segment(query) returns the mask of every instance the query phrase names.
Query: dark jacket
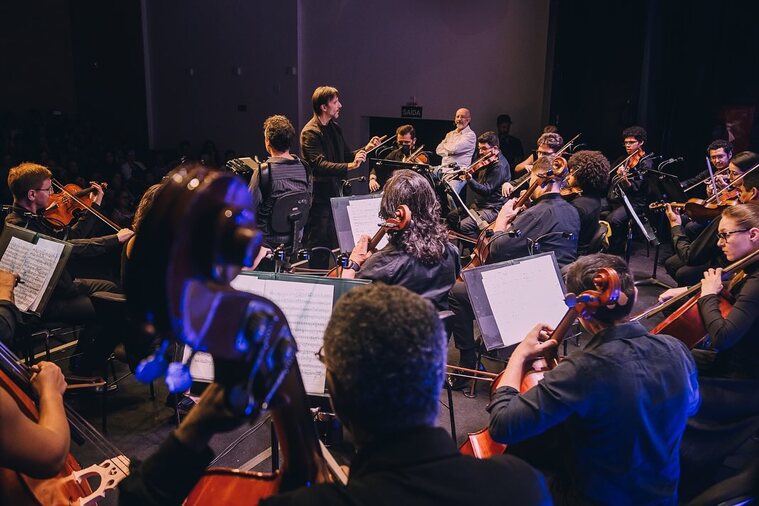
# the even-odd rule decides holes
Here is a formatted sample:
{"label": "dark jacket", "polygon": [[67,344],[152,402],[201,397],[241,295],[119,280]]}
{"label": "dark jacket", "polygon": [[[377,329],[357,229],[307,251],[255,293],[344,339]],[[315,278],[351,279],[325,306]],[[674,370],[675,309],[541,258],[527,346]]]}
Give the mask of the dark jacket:
{"label": "dark jacket", "polygon": [[497,211],[501,208],[507,199],[502,196],[501,189],[502,185],[511,179],[511,170],[508,162],[502,153],[499,153],[499,161],[479,170],[472,178],[467,181],[467,186],[475,193],[474,198],[475,205],[477,209],[491,209]]}
{"label": "dark jacket", "polygon": [[303,128],[300,138],[302,158],[311,172],[313,179],[314,202],[320,204],[329,204],[329,198],[339,196],[339,180],[346,177],[349,163],[353,161],[354,154],[347,146],[340,126],[335,121],[331,121],[323,127],[315,115]]}

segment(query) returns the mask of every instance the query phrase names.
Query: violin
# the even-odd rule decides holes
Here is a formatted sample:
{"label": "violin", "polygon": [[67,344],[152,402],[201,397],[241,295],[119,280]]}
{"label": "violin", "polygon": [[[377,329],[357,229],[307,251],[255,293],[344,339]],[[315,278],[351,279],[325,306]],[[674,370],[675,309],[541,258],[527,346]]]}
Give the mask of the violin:
{"label": "violin", "polygon": [[[107,225],[117,232],[122,228],[93,207],[95,199],[92,195],[97,189],[93,186],[83,189],[76,184],[61,185],[57,180],[53,179],[51,184],[59,191],[50,195],[50,203],[44,212],[45,218],[57,224],[68,225],[72,222],[75,216],[75,212],[90,212]],[[107,183],[100,183],[103,188],[107,188]]]}
{"label": "violin", "polygon": [[408,157],[404,157],[402,162],[411,163],[415,163],[428,164],[429,160],[428,156],[423,152],[424,145],[421,145],[417,150],[411,153]]}
{"label": "violin", "polygon": [[462,170],[457,170],[447,173],[443,177],[443,181],[451,181],[457,178],[467,175],[472,175],[481,169],[497,162],[499,158],[498,152],[494,150],[490,150],[490,151],[478,159],[467,168]]}
{"label": "violin", "polygon": [[656,202],[649,204],[649,208],[653,210],[660,210],[665,208],[668,203],[674,209],[679,209],[686,214],[692,219],[699,222],[704,222],[709,221],[721,215],[722,211],[728,207],[740,203],[738,200],[726,200],[720,203],[710,202],[708,200],[696,198],[691,198],[685,203],[676,203]]}
{"label": "violin", "polygon": [[[380,224],[378,229],[368,243],[368,251],[375,251],[379,243],[388,231],[401,231],[407,228],[411,221],[411,212],[408,206],[404,204],[399,206],[393,217],[389,218]],[[341,264],[331,269],[326,275],[326,277],[341,277],[343,268]]]}
{"label": "violin", "polygon": [[[537,177],[531,184],[520,196],[514,205],[515,209],[523,208],[527,203],[538,186],[544,186],[559,178],[563,178],[567,168],[567,160],[561,157],[558,157],[553,160],[551,170]],[[473,251],[471,261],[463,268],[467,270],[485,265],[488,259],[490,252],[490,244],[495,234],[495,219],[486,229],[481,232]],[[507,224],[507,227],[511,224],[518,214],[513,216]],[[463,280],[460,274],[459,279]]]}
{"label": "violin", "polygon": [[[119,482],[129,474],[129,460],[90,425],[87,421],[66,405],[66,414],[75,440],[91,442],[107,458],[100,464],[83,468],[71,453],[67,456],[63,467],[56,476],[48,479],[36,479],[6,468],[0,468],[0,504],[27,505],[66,505],[75,503],[84,506],[95,505],[97,500],[104,498],[106,493],[114,489]],[[39,421],[39,412],[37,406],[37,396],[30,383],[31,373],[4,343],[0,342],[0,387],[6,390],[15,401],[25,416],[35,421]],[[94,490],[86,479],[97,476],[101,479],[98,485]]]}
{"label": "violin", "polygon": [[[241,265],[250,266],[262,241],[262,234],[256,229],[254,200],[243,180],[230,173],[212,171],[200,165],[179,166],[164,180],[153,205],[144,217],[126,268],[126,292],[133,318],[148,335],[167,337],[162,348],[172,339],[213,356],[217,382],[224,387],[228,408],[241,416],[254,417],[269,410],[282,451],[283,463],[279,470],[271,475],[223,468],[210,468],[193,489],[185,503],[191,505],[230,503],[256,504],[260,499],[276,493],[331,480],[329,470],[320,447],[296,358],[297,347],[284,313],[268,299],[232,288],[230,283],[239,272]],[[169,371],[178,382],[176,392],[191,384],[188,363],[167,365],[164,353],[157,353],[138,368],[138,380],[151,381]]]}
{"label": "violin", "polygon": [[[565,294],[565,303],[569,308],[551,334],[550,339],[556,340],[558,345],[547,350],[544,356],[536,359],[526,367],[520,386],[520,393],[524,393],[538,384],[546,372],[554,368],[559,363],[558,354],[559,345],[571,329],[578,316],[590,318],[598,308],[618,303],[621,295],[621,281],[618,273],[612,268],[600,268],[592,279],[596,290],[586,290],[577,295],[571,293]],[[496,442],[490,435],[487,427],[476,432],[468,434],[468,438],[460,447],[461,453],[479,458],[487,458],[503,453],[506,449],[506,445]],[[499,382],[505,370],[494,378],[491,389],[491,394],[500,387]]]}

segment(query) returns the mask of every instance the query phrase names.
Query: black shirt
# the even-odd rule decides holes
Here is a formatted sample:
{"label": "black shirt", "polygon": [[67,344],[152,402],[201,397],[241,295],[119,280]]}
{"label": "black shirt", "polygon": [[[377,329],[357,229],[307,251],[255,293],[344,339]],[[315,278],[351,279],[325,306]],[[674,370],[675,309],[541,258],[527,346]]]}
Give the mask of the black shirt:
{"label": "black shirt", "polygon": [[692,242],[688,237],[682,226],[675,226],[671,228],[672,241],[678,258],[686,265],[693,266],[703,265],[718,266],[726,266],[728,262],[722,250],[717,244],[718,240],[717,235],[719,227],[720,218],[717,217],[710,222]]}
{"label": "black shirt", "polygon": [[[653,167],[653,161],[649,158],[639,162],[638,165],[629,171],[630,175],[629,180],[631,186],[619,185],[627,196],[636,213],[642,213],[648,200],[649,182],[649,177],[647,171]],[[613,171],[611,175],[608,193],[608,199],[611,206],[615,208],[623,205],[621,197],[617,191],[617,182],[621,179],[616,176],[616,171]],[[616,167],[626,156],[617,159],[611,167]]]}
{"label": "black shirt", "polygon": [[563,199],[559,193],[548,193],[539,197],[534,204],[515,218],[509,230],[519,232],[518,236],[504,232],[498,232],[493,236],[487,263],[494,263],[544,252],[554,251],[558,264],[562,267],[574,261],[577,255],[577,243],[580,231],[580,220],[577,210]]}
{"label": "black shirt", "polygon": [[433,303],[438,311],[448,309],[448,292],[454,284],[460,272],[459,254],[457,249],[451,244],[446,241],[446,250],[443,257],[439,263],[431,265],[423,263],[419,260],[398,249],[390,243],[367,259],[357,274],[357,278],[379,281],[389,285],[400,285],[420,295]]}
{"label": "black shirt", "polygon": [[746,268],[746,277],[732,288],[731,292],[735,297],[735,301],[726,318],[722,316],[719,306],[719,296],[709,295],[699,298],[698,306],[712,345],[718,351],[713,367],[708,371],[711,376],[759,380],[759,267]]}
{"label": "black shirt", "polygon": [[491,164],[475,173],[472,178],[467,181],[467,186],[475,193],[474,202],[477,209],[488,209],[499,210],[507,199],[501,195],[501,186],[512,178],[509,164],[503,154],[499,153],[498,162]]}
{"label": "black shirt", "polygon": [[589,243],[592,240],[599,228],[599,224],[601,208],[601,198],[581,194],[572,197],[566,200],[578,211],[580,222],[580,229],[578,245],[578,256],[586,254]]}
{"label": "black shirt", "polygon": [[339,179],[345,178],[348,170],[348,164],[354,159],[354,154],[347,146],[340,126],[333,119],[323,126],[315,115],[304,127],[300,136],[302,158],[307,166],[312,172],[314,184],[314,202],[321,204],[329,204],[329,198],[339,196]]}
{"label": "black shirt", "polygon": [[[484,506],[504,504],[504,496],[509,504],[530,506],[551,505],[551,500],[542,477],[531,467],[517,458],[505,455],[482,461],[460,454],[449,435],[442,428],[420,428],[405,433],[395,434],[360,449],[353,460],[347,486],[334,483],[320,484],[267,498],[259,502],[263,506],[286,505],[408,505],[423,506],[470,505]],[[212,457],[209,450],[201,454],[194,453],[179,443],[172,434],[156,453],[139,466],[133,463],[131,474],[119,484],[121,505],[157,505],[168,506],[181,503],[199,477]]]}
{"label": "black shirt", "polygon": [[687,418],[696,412],[699,402],[696,366],[690,352],[682,342],[670,336],[650,335],[640,323],[630,322],[606,329],[593,336],[583,350],[571,354],[545,375],[537,386],[522,394],[510,387],[499,388],[494,394],[489,407],[491,435],[498,441],[509,444],[526,440],[564,422],[567,428],[572,466],[569,482],[586,501],[603,504],[677,504],[677,486],[679,475],[679,445]]}

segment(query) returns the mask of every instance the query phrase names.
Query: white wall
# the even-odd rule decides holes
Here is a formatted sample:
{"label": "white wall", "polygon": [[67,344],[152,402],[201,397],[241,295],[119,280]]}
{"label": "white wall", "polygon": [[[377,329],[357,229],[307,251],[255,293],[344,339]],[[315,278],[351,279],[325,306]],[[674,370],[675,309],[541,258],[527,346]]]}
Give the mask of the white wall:
{"label": "white wall", "polygon": [[[371,115],[397,117],[411,95],[424,107],[424,119],[452,119],[456,107],[465,106],[472,110],[475,132],[494,129],[498,113],[512,114],[514,134],[521,137],[528,148],[540,129],[543,104],[549,0],[478,0],[470,2],[435,0],[368,2],[357,0],[217,0],[166,0],[146,2],[154,146],[171,147],[184,138],[196,144],[210,137],[221,151],[230,146],[245,154],[263,154],[260,125],[267,115],[279,113],[289,116],[298,129],[312,116],[310,99],[313,88],[324,83],[338,87],[344,107],[340,119],[350,145],[366,142],[366,117]],[[235,76],[231,69],[242,65],[243,76]],[[287,66],[297,67],[297,76],[287,75]],[[236,105],[248,105],[247,113],[236,112]],[[188,68],[195,68],[195,77],[187,76]]]}

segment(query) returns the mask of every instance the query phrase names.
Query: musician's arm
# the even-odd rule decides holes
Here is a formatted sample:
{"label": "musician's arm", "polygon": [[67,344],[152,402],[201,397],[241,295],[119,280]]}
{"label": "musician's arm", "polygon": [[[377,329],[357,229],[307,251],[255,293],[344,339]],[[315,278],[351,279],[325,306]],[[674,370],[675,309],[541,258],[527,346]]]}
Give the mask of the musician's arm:
{"label": "musician's arm", "polygon": [[485,179],[482,183],[479,182],[473,177],[467,180],[467,184],[472,190],[481,195],[488,196],[499,191],[503,183],[507,181],[508,177],[507,168],[497,164],[497,165],[483,169],[487,171]]}
{"label": "musician's arm", "polygon": [[525,159],[516,165],[514,172],[518,173],[527,171],[529,174],[529,168],[534,164],[535,158],[533,154],[531,154]]}
{"label": "musician's arm", "polygon": [[538,385],[523,394],[519,394],[518,390],[512,386],[499,387],[492,395],[490,404],[487,408],[490,414],[489,431],[496,441],[507,444],[517,443],[544,432],[566,420],[572,413],[582,410],[585,399],[575,364],[565,359],[561,364],[548,373]]}
{"label": "musician's arm", "polygon": [[42,362],[37,365],[41,369],[32,383],[39,394],[39,421],[35,422],[23,414],[14,400],[4,389],[0,389],[0,467],[7,467],[21,472],[35,478],[48,478],[56,475],[62,467],[68,454],[70,441],[70,432],[63,403],[62,394],[66,386],[63,376],[58,367],[48,362]]}
{"label": "musician's arm", "polygon": [[714,347],[721,350],[729,349],[746,336],[755,323],[759,309],[759,278],[749,277],[742,287],[734,305],[725,319],[722,315],[719,306],[719,297],[715,295],[705,295],[698,299],[699,310],[708,334],[711,338]]}

